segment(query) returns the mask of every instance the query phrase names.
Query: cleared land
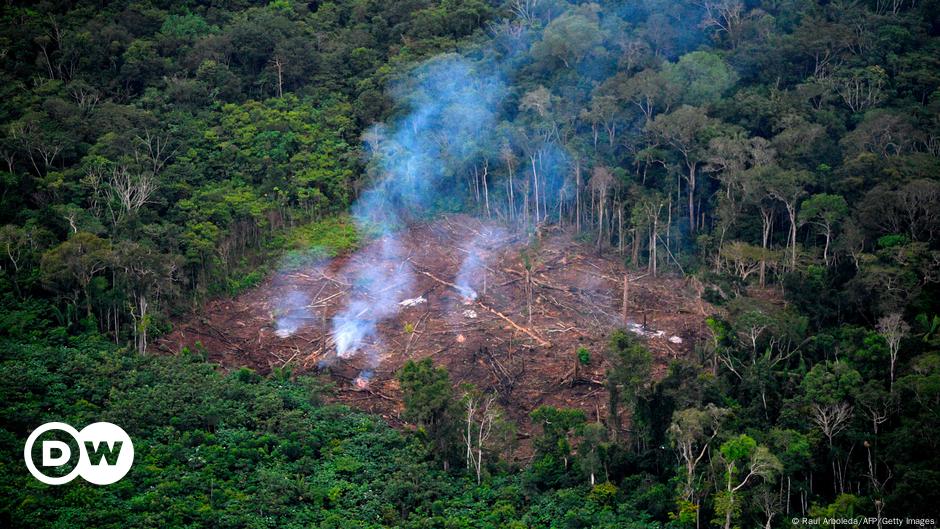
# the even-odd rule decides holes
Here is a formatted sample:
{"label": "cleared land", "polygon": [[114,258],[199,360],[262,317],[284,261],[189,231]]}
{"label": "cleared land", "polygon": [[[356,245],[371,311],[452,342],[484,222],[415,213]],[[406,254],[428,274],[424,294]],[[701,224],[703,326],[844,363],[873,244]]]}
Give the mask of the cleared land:
{"label": "cleared land", "polygon": [[[393,424],[400,423],[401,399],[395,373],[407,360],[429,357],[449,370],[455,388],[465,383],[499,392],[502,404],[517,422],[522,440],[531,434],[528,413],[540,405],[582,408],[591,419],[607,417],[607,393],[603,385],[606,362],[603,356],[609,332],[620,326],[643,336],[655,358],[654,376],[661,376],[671,358],[690,354],[705,335],[704,318],[710,309],[690,282],[680,278],[647,276],[645,271],[627,271],[619,255],[598,255],[591,245],[577,242],[564,230],[556,229],[531,239],[503,231],[496,224],[461,215],[412,226],[397,237],[402,247],[397,259],[381,258],[382,252],[362,251],[325,262],[279,272],[258,287],[233,299],[213,301],[198,317],[177,324],[175,331],[159,340],[155,347],[170,354],[200,342],[212,360],[227,368],[248,366],[262,372],[290,364],[296,372],[323,372],[337,383],[336,400],[380,414]],[[354,283],[363,269],[412,268],[412,281],[384,286],[382,291],[404,301],[390,317],[377,322],[377,331],[349,358],[338,357],[331,331],[332,316],[343,309],[350,294],[361,297],[376,288]],[[469,300],[455,281],[469,254],[480,263],[470,280],[479,297]],[[591,352],[589,365],[576,367],[576,349],[582,345]],[[624,305],[624,277],[628,278]]]}

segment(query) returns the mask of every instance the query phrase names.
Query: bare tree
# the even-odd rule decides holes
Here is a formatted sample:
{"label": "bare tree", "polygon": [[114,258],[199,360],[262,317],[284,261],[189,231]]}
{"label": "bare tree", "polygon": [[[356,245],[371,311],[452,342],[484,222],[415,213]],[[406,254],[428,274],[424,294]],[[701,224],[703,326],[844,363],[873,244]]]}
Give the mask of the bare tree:
{"label": "bare tree", "polygon": [[867,452],[867,457],[868,469],[866,475],[871,485],[874,498],[873,502],[876,510],[877,524],[878,529],[882,529],[882,514],[885,504],[884,500],[885,494],[885,488],[888,482],[892,479],[893,475],[890,467],[886,467],[887,472],[884,478],[880,478],[878,474],[878,462],[872,456],[871,444],[866,440],[864,444]]}
{"label": "bare tree", "polygon": [[779,494],[766,485],[762,485],[758,491],[753,496],[756,503],[766,518],[764,529],[771,529],[774,516],[781,510],[782,504],[781,499]]}
{"label": "bare tree", "polygon": [[92,210],[96,215],[100,214],[100,206],[102,202],[107,207],[113,224],[119,223],[126,215],[137,211],[148,202],[157,188],[157,183],[154,174],[148,171],[138,172],[132,172],[127,166],[104,163],[97,163],[87,168],[84,183],[92,188]]}
{"label": "bare tree", "polygon": [[890,382],[889,389],[893,394],[893,385],[895,377],[895,369],[901,340],[905,338],[910,332],[910,326],[903,319],[900,313],[892,313],[879,319],[876,328],[878,332],[886,341],[888,345],[890,358]]}
{"label": "bare tree", "polygon": [[733,47],[736,46],[739,28],[745,19],[744,8],[743,3],[738,0],[702,0],[699,4],[704,8],[705,14],[701,26],[706,29],[714,28],[719,33],[726,33]]}
{"label": "bare tree", "polygon": [[488,442],[494,432],[494,427],[500,416],[500,411],[496,405],[497,394],[479,395],[472,391],[467,391],[464,396],[465,420],[465,430],[462,435],[466,446],[466,461],[467,467],[475,472],[477,483],[481,484],[484,453]]}
{"label": "bare tree", "polygon": [[833,87],[852,112],[862,112],[879,104],[884,98],[883,88],[887,80],[887,73],[878,65],[865,68],[842,69],[830,78]]}
{"label": "bare tree", "polygon": [[535,22],[537,18],[535,11],[540,0],[513,0],[510,4],[509,8],[516,17],[528,24],[531,24]]}
{"label": "bare tree", "polygon": [[93,112],[100,101],[100,93],[93,87],[81,81],[72,81],[67,88],[69,93],[83,114],[87,115]]}
{"label": "bare tree", "polygon": [[159,175],[167,162],[175,155],[177,148],[170,148],[172,138],[169,134],[165,135],[155,134],[148,129],[146,129],[143,134],[136,137],[135,142],[134,157],[137,164],[141,170],[149,170],[154,176]]}
{"label": "bare tree", "polygon": [[819,428],[828,440],[831,449],[833,445],[833,439],[848,426],[848,422],[851,418],[854,410],[852,406],[845,402],[821,405],[814,402],[811,407],[811,419]]}
{"label": "bare tree", "polygon": [[[38,176],[47,173],[64,147],[58,140],[56,136],[44,133],[36,122],[30,119],[24,119],[9,125],[9,137],[19,146],[21,151],[25,152]],[[37,160],[37,155],[42,163],[42,170]]]}
{"label": "bare tree", "polygon": [[271,63],[274,67],[276,72],[277,80],[277,91],[279,98],[283,96],[283,69],[285,64],[284,61],[279,54],[272,57]]}
{"label": "bare tree", "polygon": [[844,465],[840,458],[833,454],[833,441],[836,436],[847,428],[853,415],[854,408],[846,402],[839,402],[821,405],[814,402],[811,407],[811,419],[827,438],[832,459],[833,483],[833,490],[838,493],[844,492],[845,486],[845,470],[851,455],[850,449]]}

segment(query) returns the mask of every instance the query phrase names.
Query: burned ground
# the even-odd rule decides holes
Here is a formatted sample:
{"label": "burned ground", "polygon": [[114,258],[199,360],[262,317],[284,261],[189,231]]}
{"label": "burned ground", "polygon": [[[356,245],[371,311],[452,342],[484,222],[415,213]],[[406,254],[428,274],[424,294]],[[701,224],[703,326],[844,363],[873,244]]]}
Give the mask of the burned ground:
{"label": "burned ground", "polygon": [[[400,424],[401,401],[395,373],[407,360],[431,357],[436,365],[447,367],[455,388],[469,382],[482,390],[498,391],[503,405],[517,423],[523,439],[532,433],[527,414],[540,405],[582,408],[589,418],[606,418],[607,396],[603,383],[606,364],[604,353],[609,333],[618,326],[641,335],[654,355],[654,376],[661,376],[671,358],[690,354],[705,336],[704,319],[709,309],[685,279],[665,277],[651,278],[641,271],[627,271],[619,255],[598,255],[590,244],[579,243],[561,228],[530,238],[463,214],[413,226],[397,237],[402,246],[399,260],[382,259],[367,251],[277,273],[259,287],[234,298],[210,302],[199,316],[178,323],[174,331],[157,342],[157,349],[171,354],[199,342],[212,360],[227,368],[247,366],[262,372],[290,364],[295,372],[323,372],[337,384],[336,400],[379,414],[393,424]],[[348,359],[338,356],[331,332],[331,320],[353,292],[361,297],[366,290],[352,279],[362,267],[408,267],[414,271],[412,281],[382,287],[402,301],[396,314],[377,322],[377,332]],[[479,297],[471,301],[455,283],[469,252],[477,254],[480,264],[469,279]],[[590,350],[590,364],[574,369],[580,345]],[[625,274],[629,277],[625,322],[623,300]]]}

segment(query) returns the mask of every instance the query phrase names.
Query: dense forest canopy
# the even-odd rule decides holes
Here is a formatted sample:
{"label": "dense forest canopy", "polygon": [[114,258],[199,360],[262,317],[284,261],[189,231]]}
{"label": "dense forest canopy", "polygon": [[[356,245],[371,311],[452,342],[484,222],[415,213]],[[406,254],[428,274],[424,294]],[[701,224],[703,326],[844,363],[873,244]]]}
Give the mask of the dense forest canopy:
{"label": "dense forest canopy", "polygon": [[[598,3],[561,0],[138,1],[76,2],[6,2],[0,10],[0,155],[0,372],[3,497],[0,518],[5,526],[225,527],[787,527],[792,516],[938,516],[940,385],[940,6],[936,0],[629,0]],[[375,230],[391,233],[402,223],[453,211],[472,212],[537,238],[549,226],[570,230],[597,252],[616,256],[636,271],[689,276],[717,309],[695,358],[677,359],[660,381],[649,377],[649,351],[626,334],[614,332],[605,354],[611,407],[626,410],[630,425],[592,423],[580,411],[545,407],[531,415],[541,432],[527,465],[503,456],[513,430],[486,393],[453,391],[447,372],[423,361],[399,373],[412,432],[397,432],[375,418],[322,402],[324,383],[288,373],[217,372],[194,350],[169,359],[147,352],[152,339],[211,299],[252,288],[277,266],[350,250]],[[116,486],[41,486],[19,464],[28,431],[49,419],[84,423],[103,418],[122,424],[139,444],[136,468]],[[589,351],[570,352],[589,363]]]}

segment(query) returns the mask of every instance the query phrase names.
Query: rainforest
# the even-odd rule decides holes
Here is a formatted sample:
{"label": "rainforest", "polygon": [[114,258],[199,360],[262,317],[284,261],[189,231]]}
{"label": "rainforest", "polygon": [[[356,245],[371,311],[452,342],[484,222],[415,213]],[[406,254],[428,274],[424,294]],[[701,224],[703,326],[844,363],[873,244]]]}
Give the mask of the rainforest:
{"label": "rainforest", "polygon": [[[940,5],[937,0],[311,0],[82,0],[8,1],[0,8],[0,526],[39,528],[624,528],[629,529],[938,526],[940,513]],[[100,421],[120,426],[133,442],[133,464],[123,477],[104,486],[79,478],[57,485],[38,480],[26,463],[54,460],[45,444],[57,443],[63,464],[38,465],[41,474],[59,478],[86,465],[82,442],[37,429],[50,422],[81,428]]]}

